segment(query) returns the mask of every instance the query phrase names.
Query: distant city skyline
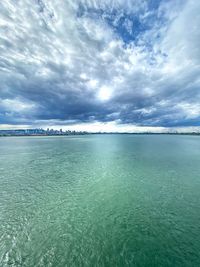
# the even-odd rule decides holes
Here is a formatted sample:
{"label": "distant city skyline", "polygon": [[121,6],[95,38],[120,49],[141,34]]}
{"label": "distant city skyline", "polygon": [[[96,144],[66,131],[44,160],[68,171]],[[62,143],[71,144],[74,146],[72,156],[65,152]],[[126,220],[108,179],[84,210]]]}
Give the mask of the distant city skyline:
{"label": "distant city skyline", "polygon": [[157,131],[146,131],[148,130],[141,131],[141,129],[138,131],[110,131],[93,131],[84,131],[65,129],[65,130],[61,128],[62,129],[46,128],[48,129],[38,128],[29,128],[25,129],[21,128],[19,129],[7,129],[1,130],[0,128],[0,136],[26,136],[42,135],[46,136],[57,135],[66,135],[93,134],[97,133],[102,134],[106,133],[119,134],[121,133],[126,134],[196,134],[200,135],[200,131],[198,130],[194,130],[186,128],[185,130],[180,131],[172,128],[164,131],[159,131],[157,128]]}
{"label": "distant city skyline", "polygon": [[199,31],[200,23],[200,1],[190,0],[183,1],[177,0],[81,0],[55,1],[39,0],[31,2],[26,0],[15,1],[11,0],[0,1],[0,125],[0,129],[31,128],[49,128],[80,131],[97,132],[101,131],[106,132],[165,132],[170,131],[191,132],[200,130],[200,51],[199,47],[200,39]]}

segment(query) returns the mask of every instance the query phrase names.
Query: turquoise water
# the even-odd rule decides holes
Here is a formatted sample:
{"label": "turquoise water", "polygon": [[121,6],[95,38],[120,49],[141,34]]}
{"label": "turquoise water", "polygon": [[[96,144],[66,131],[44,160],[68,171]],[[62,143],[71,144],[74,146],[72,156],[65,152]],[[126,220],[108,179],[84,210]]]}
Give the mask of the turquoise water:
{"label": "turquoise water", "polygon": [[136,135],[87,135],[89,136],[55,137],[0,137],[0,266],[51,266],[55,267],[64,266],[163,266],[200,266],[200,136]]}

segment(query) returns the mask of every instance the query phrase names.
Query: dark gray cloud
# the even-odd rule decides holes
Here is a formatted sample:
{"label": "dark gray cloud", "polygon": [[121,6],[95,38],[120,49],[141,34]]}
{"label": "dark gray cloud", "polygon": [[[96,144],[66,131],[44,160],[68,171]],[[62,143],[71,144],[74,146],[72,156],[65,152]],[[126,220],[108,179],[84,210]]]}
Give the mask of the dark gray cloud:
{"label": "dark gray cloud", "polygon": [[200,37],[199,31],[200,21],[200,3],[196,1],[186,1],[184,6],[181,1],[157,1],[149,4],[145,1],[130,0],[106,1],[58,1],[34,0],[31,5],[29,0],[4,0],[0,4],[0,124],[21,125],[48,124],[62,125],[99,122],[112,122],[142,126],[161,126],[165,127],[180,126],[200,126],[200,55],[199,51]]}

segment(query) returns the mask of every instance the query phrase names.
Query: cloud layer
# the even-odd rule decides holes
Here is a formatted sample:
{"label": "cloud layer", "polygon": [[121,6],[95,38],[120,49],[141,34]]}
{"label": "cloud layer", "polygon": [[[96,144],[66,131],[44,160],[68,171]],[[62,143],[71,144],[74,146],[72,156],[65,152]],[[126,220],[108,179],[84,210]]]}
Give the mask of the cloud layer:
{"label": "cloud layer", "polygon": [[84,123],[108,123],[122,125],[169,127],[176,126],[200,126],[200,121],[200,15],[200,2],[193,0],[187,1],[175,0],[171,1],[107,0],[67,0],[61,1],[35,0],[31,2],[27,0],[5,0],[0,2],[0,124],[19,125],[32,125],[36,124],[45,125],[70,125]]}

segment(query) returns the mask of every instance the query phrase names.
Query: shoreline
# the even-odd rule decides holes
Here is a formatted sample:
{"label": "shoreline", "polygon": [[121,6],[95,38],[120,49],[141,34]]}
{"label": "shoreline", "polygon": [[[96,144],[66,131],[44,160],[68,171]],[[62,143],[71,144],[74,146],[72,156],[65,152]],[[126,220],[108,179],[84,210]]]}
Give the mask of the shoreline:
{"label": "shoreline", "polygon": [[53,135],[49,134],[48,135],[42,134],[22,134],[10,134],[0,135],[0,139],[2,137],[59,137],[76,136],[93,135],[185,135],[196,136],[200,136],[200,133],[144,133],[123,133],[111,132],[109,133],[105,132],[101,133],[93,133],[87,132],[89,133],[80,134],[82,133],[72,134],[52,134]]}

